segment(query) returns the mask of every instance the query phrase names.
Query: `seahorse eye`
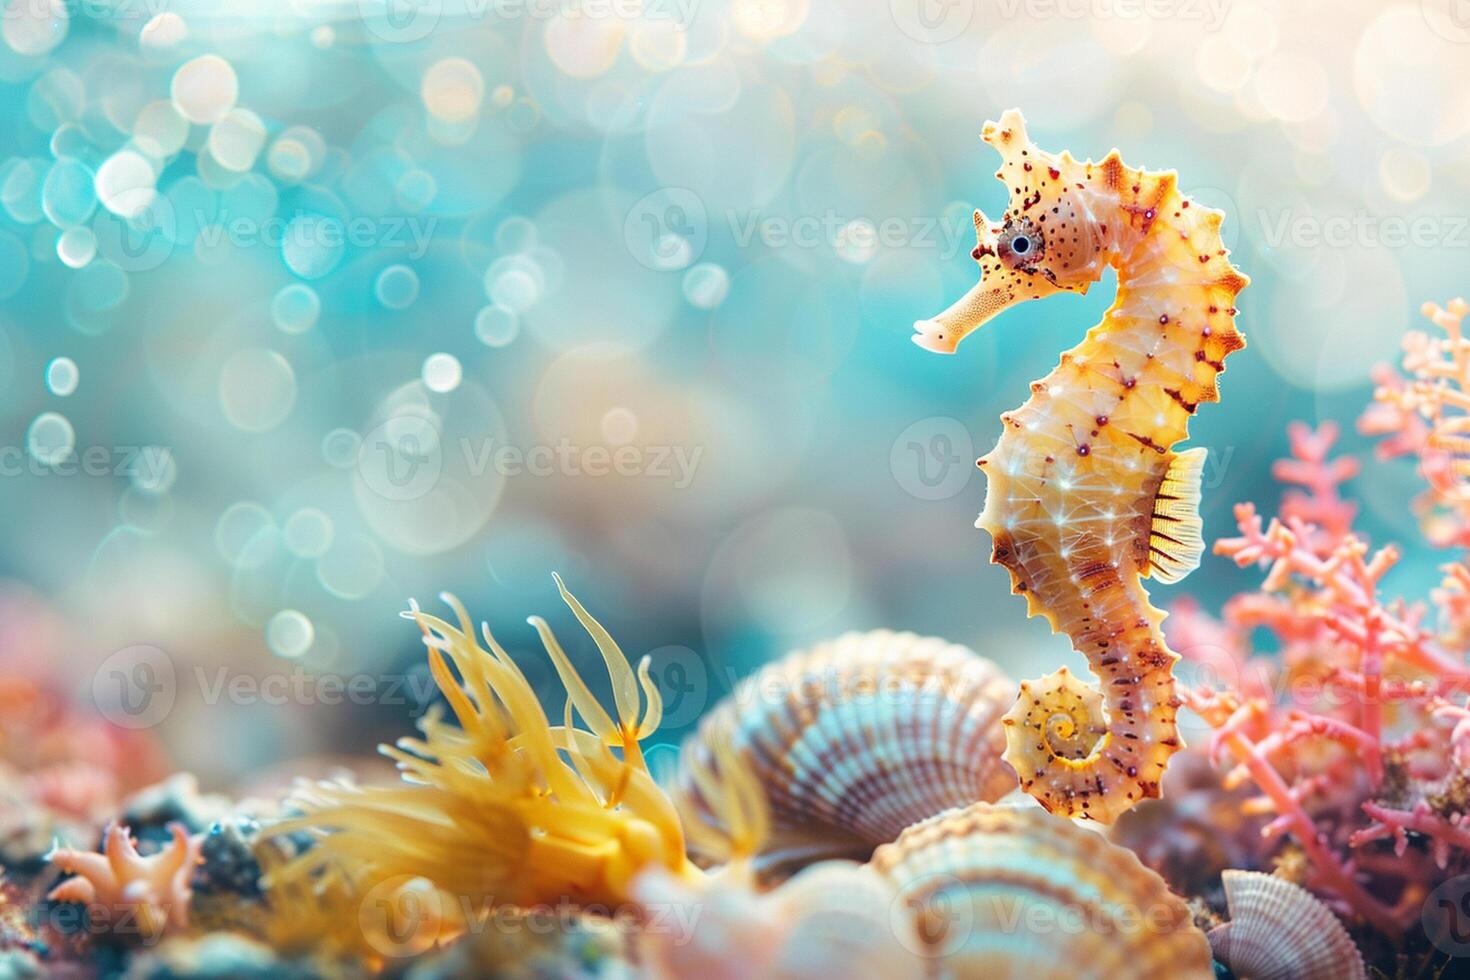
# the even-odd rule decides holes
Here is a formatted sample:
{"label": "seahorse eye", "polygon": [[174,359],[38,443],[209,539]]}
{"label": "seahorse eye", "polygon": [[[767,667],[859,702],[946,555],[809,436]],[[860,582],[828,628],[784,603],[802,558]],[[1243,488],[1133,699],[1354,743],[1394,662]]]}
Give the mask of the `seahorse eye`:
{"label": "seahorse eye", "polygon": [[1027,268],[1038,262],[1042,257],[1044,246],[1041,230],[1028,219],[1023,218],[1003,230],[998,240],[997,255],[1008,265],[1013,268]]}

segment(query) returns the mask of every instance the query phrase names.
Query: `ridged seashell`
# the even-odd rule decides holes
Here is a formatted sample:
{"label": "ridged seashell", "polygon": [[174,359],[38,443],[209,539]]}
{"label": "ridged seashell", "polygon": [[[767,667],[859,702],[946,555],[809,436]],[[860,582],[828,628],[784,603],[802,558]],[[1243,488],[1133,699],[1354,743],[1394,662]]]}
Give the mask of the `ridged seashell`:
{"label": "ridged seashell", "polygon": [[804,835],[816,853],[867,855],[873,846],[893,840],[907,826],[955,806],[998,799],[1018,785],[1013,771],[1000,759],[1006,743],[1000,717],[1015,699],[1016,687],[995,664],[964,647],[935,638],[884,630],[846,635],[774,662],[745,680],[705,718],[697,735],[686,741],[674,792],[686,808],[715,822],[689,773],[695,762],[712,763],[711,740],[727,734],[736,751],[756,775],[770,804],[773,834],[766,853],[799,846]]}
{"label": "ridged seashell", "polygon": [[831,980],[921,980],[926,974],[923,946],[909,921],[892,919],[898,896],[892,883],[869,867],[846,861],[825,861],[809,867],[770,892],[757,892],[747,866],[738,865],[716,872],[702,882],[685,882],[656,867],[635,883],[635,895],[649,913],[635,940],[642,974],[654,980]]}
{"label": "ridged seashell", "polygon": [[1229,966],[1234,974],[1244,980],[1366,980],[1366,970],[1360,952],[1335,914],[1306,890],[1284,879],[1258,872],[1227,870],[1222,875],[1231,921],[1212,930],[1208,937],[1217,959]]}
{"label": "ridged seashell", "polygon": [[1184,902],[1130,852],[1065,819],[1037,810],[979,804],[937,816],[905,831],[895,842],[878,848],[869,865],[894,882],[942,976],[1028,979],[1200,978],[1213,978],[1210,946]]}

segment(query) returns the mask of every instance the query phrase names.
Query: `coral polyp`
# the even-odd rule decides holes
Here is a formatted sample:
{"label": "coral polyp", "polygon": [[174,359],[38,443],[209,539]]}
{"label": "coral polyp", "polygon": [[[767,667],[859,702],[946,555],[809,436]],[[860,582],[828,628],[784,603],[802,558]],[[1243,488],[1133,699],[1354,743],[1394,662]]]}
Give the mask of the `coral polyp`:
{"label": "coral polyp", "polygon": [[58,847],[49,857],[51,863],[72,876],[52,889],[47,896],[51,901],[82,904],[93,926],[104,930],[124,941],[154,942],[168,929],[187,929],[192,892],[190,881],[200,860],[201,836],[191,836],[181,824],[170,825],[171,839],[167,846],[152,855],[140,855],[128,829],[113,822],[104,831],[102,854]]}
{"label": "coral polyp", "polygon": [[1217,379],[1226,357],[1246,343],[1235,327],[1235,298],[1249,281],[1232,266],[1219,234],[1223,215],[1184,196],[1174,173],[1127,168],[1116,150],[1097,163],[1044,151],[1030,140],[1021,113],[1013,109],[985,126],[982,136],[1003,158],[998,174],[1012,195],[1002,222],[974,213],[980,282],[940,316],[916,324],[915,342],[929,350],[952,354],[962,339],[1013,305],[1063,292],[1085,293],[1109,266],[1118,270],[1118,296],[1104,317],[1046,378],[1032,384],[1032,398],[1002,418],[1003,433],[995,449],[979,461],[990,486],[978,524],[994,539],[993,560],[1009,569],[1013,591],[1026,596],[1028,611],[1068,634],[1102,684],[1097,691],[1064,670],[1024,685],[1010,715],[1006,757],[1025,789],[1052,812],[1104,822],[1158,793],[1169,757],[1180,748],[1172,653],[1160,629],[1163,614],[1151,605],[1142,578],[1175,583],[1198,565],[1204,547],[1198,510],[1204,449],[1174,452],[1199,404],[1218,399]]}

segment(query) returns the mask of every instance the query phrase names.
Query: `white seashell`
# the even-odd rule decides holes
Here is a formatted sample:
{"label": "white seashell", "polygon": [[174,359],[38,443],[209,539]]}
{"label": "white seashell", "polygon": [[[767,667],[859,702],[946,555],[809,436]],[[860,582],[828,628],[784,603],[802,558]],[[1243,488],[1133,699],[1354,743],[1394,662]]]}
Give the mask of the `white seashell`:
{"label": "white seashell", "polygon": [[922,946],[906,919],[895,926],[891,918],[898,897],[892,884],[869,868],[850,862],[834,861],[812,865],[770,893],[757,893],[746,865],[731,866],[698,883],[680,879],[657,867],[638,877],[633,889],[647,920],[635,939],[640,967],[651,980],[848,980],[922,980],[927,965],[917,952]]}
{"label": "white seashell", "polygon": [[758,671],[708,714],[697,734],[685,742],[675,794],[685,809],[716,823],[689,772],[698,761],[710,768],[712,739],[726,736],[757,778],[771,806],[772,834],[765,855],[807,847],[814,854],[867,856],[874,845],[893,840],[905,827],[955,806],[998,799],[1017,786],[1016,776],[1001,758],[1006,738],[999,718],[1015,699],[1016,686],[993,663],[966,648],[943,640],[884,630],[851,634],[788,656]]}
{"label": "white seashell", "polygon": [[1258,872],[1227,870],[1222,875],[1231,920],[1208,933],[1215,957],[1226,964],[1240,980],[1367,980],[1362,955],[1335,914],[1306,890],[1284,879]]}
{"label": "white seashell", "polygon": [[934,976],[993,980],[1146,980],[1209,980],[1214,976],[1209,945],[1184,902],[1130,851],[1110,843],[1098,833],[1041,810],[980,804],[942,814],[905,831],[894,843],[878,847],[869,866],[893,881],[925,944]]}

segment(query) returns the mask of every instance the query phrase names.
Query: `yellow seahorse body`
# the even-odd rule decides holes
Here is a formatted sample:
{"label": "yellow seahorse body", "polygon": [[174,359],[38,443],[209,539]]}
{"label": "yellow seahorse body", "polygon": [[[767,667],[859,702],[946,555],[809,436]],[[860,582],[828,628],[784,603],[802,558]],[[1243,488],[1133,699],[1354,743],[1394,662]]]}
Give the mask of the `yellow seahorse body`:
{"label": "yellow seahorse body", "polygon": [[1117,269],[1118,295],[1105,316],[1047,377],[1032,384],[1032,396],[1021,408],[1002,416],[1004,431],[995,449],[978,462],[988,477],[987,501],[977,525],[992,533],[995,560],[1009,569],[1014,591],[1026,595],[1029,610],[1069,636],[1103,684],[1098,692],[1063,669],[1025,685],[1008,716],[1006,759],[1019,774],[1023,788],[1052,812],[1109,822],[1141,800],[1156,795],[1170,756],[1181,747],[1172,667],[1178,656],[1167,649],[1160,627],[1164,615],[1150,604],[1142,576],[1174,582],[1196,567],[1203,547],[1197,505],[1204,449],[1173,453],[1199,403],[1218,399],[1216,378],[1227,355],[1245,345],[1234,324],[1236,296],[1249,280],[1231,265],[1219,234],[1223,213],[1194,204],[1179,192],[1175,174],[1126,168],[1116,150],[1098,163],[1045,153],[1029,142],[1021,113],[1011,109],[981,134],[1004,159],[997,175],[1011,189],[1010,207],[999,224],[975,212],[981,282],[939,317],[916,324],[916,344],[950,354],[963,337],[1012,304],[1064,291],[1085,292],[1109,265]]}

